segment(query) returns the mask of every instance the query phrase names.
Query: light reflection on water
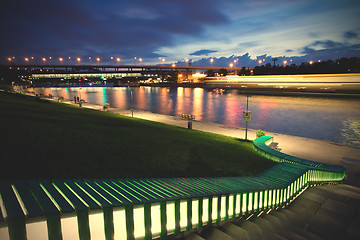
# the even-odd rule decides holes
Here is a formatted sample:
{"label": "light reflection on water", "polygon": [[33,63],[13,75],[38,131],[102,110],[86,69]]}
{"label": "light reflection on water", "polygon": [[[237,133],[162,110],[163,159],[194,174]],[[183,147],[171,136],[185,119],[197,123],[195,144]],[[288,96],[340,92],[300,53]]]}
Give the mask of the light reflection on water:
{"label": "light reflection on water", "polygon": [[[133,106],[136,109],[175,116],[181,113],[192,114],[196,116],[196,120],[219,123],[231,126],[244,127],[245,123],[242,119],[242,113],[246,108],[246,96],[235,90],[227,90],[223,95],[215,91],[199,88],[179,88],[141,87],[133,88],[129,87],[99,88],[88,87],[84,88],[44,88],[30,89],[38,94],[58,96],[73,100],[74,96],[78,96],[90,103],[103,105],[108,101],[112,107],[129,109]],[[360,146],[360,99],[341,99],[306,97],[274,96],[253,95],[249,101],[249,109],[252,113],[252,121],[248,124],[250,128],[317,139],[335,142],[349,145]]]}

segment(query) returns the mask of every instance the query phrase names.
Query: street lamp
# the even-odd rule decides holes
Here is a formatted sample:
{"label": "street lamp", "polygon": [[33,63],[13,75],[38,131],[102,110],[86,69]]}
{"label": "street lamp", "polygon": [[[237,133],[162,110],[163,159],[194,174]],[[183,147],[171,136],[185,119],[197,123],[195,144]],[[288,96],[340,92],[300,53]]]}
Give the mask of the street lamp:
{"label": "street lamp", "polygon": [[24,59],[27,64],[29,60],[29,58],[25,57]]}
{"label": "street lamp", "polygon": [[120,61],[120,58],[119,57],[116,59],[117,63],[121,62]]}
{"label": "street lamp", "polygon": [[60,57],[59,60],[62,64],[63,61],[63,58]]}
{"label": "street lamp", "polygon": [[214,59],[212,58],[210,60],[211,66],[211,68],[214,61]]}
{"label": "street lamp", "polygon": [[46,58],[42,58],[43,62],[46,63]]}
{"label": "street lamp", "polygon": [[286,60],[284,62],[283,60],[284,67],[287,63],[287,61]]}
{"label": "street lamp", "polygon": [[248,123],[251,119],[251,113],[252,112],[248,111],[249,97],[251,97],[251,95],[247,95],[246,98],[247,96],[247,106],[246,111],[243,112],[243,119],[245,120],[246,124],[245,139],[246,140],[247,140],[248,124]]}
{"label": "street lamp", "polygon": [[79,64],[81,61],[81,60],[78,56],[77,61]]}
{"label": "street lamp", "polygon": [[91,57],[87,58],[89,59],[89,64],[91,64]]}
{"label": "street lamp", "polygon": [[100,58],[96,58],[96,61],[99,63],[100,62]]}
{"label": "street lamp", "polygon": [[174,62],[172,65],[173,68],[176,66]]}
{"label": "street lamp", "polygon": [[141,58],[139,58],[139,60],[140,66],[143,59]]}

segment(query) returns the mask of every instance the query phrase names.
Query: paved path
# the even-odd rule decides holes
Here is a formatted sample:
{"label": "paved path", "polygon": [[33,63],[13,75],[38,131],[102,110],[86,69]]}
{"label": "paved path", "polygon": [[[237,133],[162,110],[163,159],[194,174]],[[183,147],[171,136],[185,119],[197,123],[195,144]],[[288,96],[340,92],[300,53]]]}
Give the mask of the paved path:
{"label": "paved path", "polygon": [[[267,132],[266,134],[274,137],[274,141],[278,143],[281,150],[281,152],[298,157],[319,162],[342,166],[347,169],[348,177],[347,183],[353,185],[360,187],[360,148],[355,148],[341,145],[325,141],[306,138],[282,134],[277,133]],[[245,128],[227,126],[220,124],[207,122],[195,121],[193,123],[193,129],[215,133],[230,136],[232,137],[245,138]],[[148,111],[134,110],[134,117],[154,121],[187,128],[187,120],[182,120],[178,117],[154,113]],[[131,110],[115,108],[109,108],[110,112],[116,113],[127,116],[131,116]],[[83,103],[83,107],[102,110],[102,106],[87,103]],[[255,130],[251,129],[248,132],[248,138],[252,140],[255,138]],[[65,103],[74,104],[74,102],[69,101]]]}

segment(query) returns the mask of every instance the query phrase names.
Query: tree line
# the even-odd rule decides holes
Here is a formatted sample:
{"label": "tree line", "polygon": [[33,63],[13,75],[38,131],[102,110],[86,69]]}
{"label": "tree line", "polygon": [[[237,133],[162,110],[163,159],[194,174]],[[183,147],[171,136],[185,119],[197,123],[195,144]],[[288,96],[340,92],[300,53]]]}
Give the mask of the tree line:
{"label": "tree line", "polygon": [[[248,68],[243,67],[240,71],[236,73],[239,75],[247,75],[245,76],[254,75],[281,75],[304,74],[320,74],[343,73],[360,73],[360,58],[356,57],[351,58],[342,58],[338,60],[334,61],[330,60],[326,61],[312,62],[305,62],[299,65],[294,64],[288,65],[274,65],[270,63],[264,64],[266,65],[256,66],[252,71]],[[229,72],[225,69],[221,69],[216,73],[221,76],[226,76]],[[207,74],[210,77],[215,76],[216,72],[210,69]]]}

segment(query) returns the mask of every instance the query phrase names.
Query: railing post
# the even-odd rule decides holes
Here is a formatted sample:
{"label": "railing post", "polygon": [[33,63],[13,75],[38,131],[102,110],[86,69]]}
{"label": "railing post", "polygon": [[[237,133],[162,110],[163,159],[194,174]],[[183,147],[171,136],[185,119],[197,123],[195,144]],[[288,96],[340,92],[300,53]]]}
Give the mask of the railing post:
{"label": "railing post", "polygon": [[178,199],[176,200],[175,201],[175,206],[174,204],[175,208],[175,229],[174,233],[175,235],[181,232],[180,223],[180,200]]}
{"label": "railing post", "polygon": [[166,219],[166,201],[162,201],[161,203],[160,201],[160,205],[161,221],[161,231],[160,238],[162,239],[166,237],[167,236]]}
{"label": "railing post", "polygon": [[187,200],[187,224],[186,231],[190,231],[192,228],[192,199],[190,198],[188,199]]}
{"label": "railing post", "polygon": [[200,197],[199,200],[199,207],[198,212],[199,220],[197,225],[197,229],[200,229],[203,225],[202,217],[203,215],[203,197]]}
{"label": "railing post", "polygon": [[89,218],[89,214],[88,209],[83,209],[85,210],[80,210],[76,211],[77,218],[78,222],[78,228],[79,238],[82,240],[90,240],[90,235]]}
{"label": "railing post", "polygon": [[46,217],[48,233],[48,239],[51,240],[57,240],[62,239],[61,224],[60,218],[60,214],[47,214]]}
{"label": "railing post", "polygon": [[125,206],[125,212],[126,222],[127,236],[127,240],[134,240],[134,220],[133,209],[133,205],[129,205]]}
{"label": "railing post", "polygon": [[152,239],[151,222],[151,204],[149,203],[145,203],[144,206],[144,210],[145,226],[145,238],[146,240],[150,240]]}
{"label": "railing post", "polygon": [[8,222],[8,228],[10,240],[27,240],[26,233],[25,218],[18,218],[16,219],[10,219]]}

